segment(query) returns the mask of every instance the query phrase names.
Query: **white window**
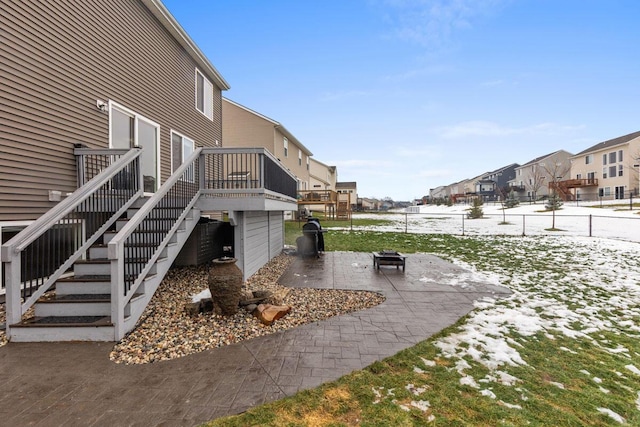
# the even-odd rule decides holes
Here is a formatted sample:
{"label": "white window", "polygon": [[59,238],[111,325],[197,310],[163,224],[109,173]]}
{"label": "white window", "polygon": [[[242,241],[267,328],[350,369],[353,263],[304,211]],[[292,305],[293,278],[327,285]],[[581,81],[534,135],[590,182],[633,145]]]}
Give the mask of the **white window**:
{"label": "white window", "polygon": [[602,176],[603,174],[603,179],[606,178],[607,178],[607,167],[603,167]]}
{"label": "white window", "polygon": [[284,138],[283,139],[284,157],[288,157],[288,139],[286,137]]}
{"label": "white window", "polygon": [[115,148],[125,148],[140,147],[142,150],[140,159],[143,177],[143,187],[145,192],[155,192],[159,185],[160,169],[160,126],[133,111],[110,100],[109,102],[110,116],[110,124],[109,133],[110,147]]}
{"label": "white window", "polygon": [[624,151],[620,150],[618,152],[618,162],[622,162],[623,160],[623,152]]}
{"label": "white window", "polygon": [[[195,151],[195,145],[194,141],[174,131],[171,131],[171,168],[172,172],[178,169],[183,162]],[[193,168],[191,168],[187,171],[186,180],[193,183],[195,174]]]}
{"label": "white window", "polygon": [[593,155],[587,155],[585,158],[585,164],[589,164],[593,163]]}
{"label": "white window", "polygon": [[603,160],[602,161],[603,165],[606,165],[607,163],[607,154],[603,154],[602,157]]}
{"label": "white window", "polygon": [[196,94],[196,109],[212,121],[213,119],[213,86],[200,71],[196,69],[195,86]]}
{"label": "white window", "polygon": [[302,152],[299,148],[298,153],[298,163],[300,167],[302,164]]}
{"label": "white window", "polygon": [[616,152],[611,152],[613,153],[609,153],[609,163],[616,163]]}
{"label": "white window", "polygon": [[582,174],[577,174],[576,177],[576,179],[581,180],[582,178]]}
{"label": "white window", "polygon": [[620,164],[618,166],[618,177],[623,176],[623,166],[624,165]]}
{"label": "white window", "polygon": [[617,176],[617,169],[615,165],[609,167],[609,177],[613,178]]}
{"label": "white window", "polygon": [[309,170],[310,168],[310,161],[309,156],[307,156],[306,161],[306,169]]}

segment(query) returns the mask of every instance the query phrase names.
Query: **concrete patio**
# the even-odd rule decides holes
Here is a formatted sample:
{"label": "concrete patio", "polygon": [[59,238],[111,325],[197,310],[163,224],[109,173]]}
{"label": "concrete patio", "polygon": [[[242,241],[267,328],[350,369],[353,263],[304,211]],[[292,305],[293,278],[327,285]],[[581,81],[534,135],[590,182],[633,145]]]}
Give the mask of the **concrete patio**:
{"label": "concrete patio", "polygon": [[[169,361],[145,365],[117,365],[109,360],[110,343],[10,343],[0,349],[0,424],[15,426],[193,426],[221,416],[240,413],[254,406],[293,394],[300,390],[315,387],[410,347],[449,326],[473,309],[474,301],[484,297],[500,297],[510,294],[506,288],[472,280],[466,271],[434,256],[422,254],[408,255],[405,272],[394,267],[373,268],[373,257],[370,253],[328,252],[319,258],[297,259],[279,281],[286,286],[377,291],[384,295],[387,301],[374,308],[337,317],[251,340]],[[455,285],[447,284],[457,277]]]}

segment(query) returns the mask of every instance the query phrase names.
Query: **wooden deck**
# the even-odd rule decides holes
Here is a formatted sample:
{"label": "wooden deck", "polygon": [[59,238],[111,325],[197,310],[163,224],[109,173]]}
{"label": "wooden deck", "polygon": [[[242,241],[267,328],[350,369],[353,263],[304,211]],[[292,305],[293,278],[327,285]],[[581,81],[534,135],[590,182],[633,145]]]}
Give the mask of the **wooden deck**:
{"label": "wooden deck", "polygon": [[351,210],[350,195],[336,192],[332,190],[304,190],[298,192],[297,202],[299,211],[305,208],[313,210],[323,209],[325,218],[329,219],[348,220],[351,218]]}

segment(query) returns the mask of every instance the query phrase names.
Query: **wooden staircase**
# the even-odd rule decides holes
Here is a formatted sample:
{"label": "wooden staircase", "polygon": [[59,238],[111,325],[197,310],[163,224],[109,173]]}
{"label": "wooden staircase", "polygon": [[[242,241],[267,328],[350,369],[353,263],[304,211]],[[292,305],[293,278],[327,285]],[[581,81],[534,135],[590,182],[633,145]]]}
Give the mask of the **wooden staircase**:
{"label": "wooden staircase", "polygon": [[[113,283],[111,275],[112,262],[108,257],[108,244],[143,205],[147,199],[139,197],[123,217],[117,220],[113,229],[105,232],[100,240],[89,248],[84,259],[76,261],[73,265],[71,275],[58,279],[55,283],[55,288],[37,300],[33,307],[33,316],[27,316],[19,323],[11,325],[12,331],[11,340],[17,342],[50,341],[114,341],[116,336],[115,326],[112,322],[112,292],[120,287]],[[132,330],[168,270],[200,218],[199,209],[192,208],[143,280],[142,284],[128,302],[125,308],[125,330]],[[125,257],[135,257],[136,251],[140,246],[151,245],[152,238],[141,233],[135,245],[125,246]],[[156,223],[158,232],[166,234],[167,220],[161,218],[144,220]],[[144,233],[153,234],[153,230]]]}

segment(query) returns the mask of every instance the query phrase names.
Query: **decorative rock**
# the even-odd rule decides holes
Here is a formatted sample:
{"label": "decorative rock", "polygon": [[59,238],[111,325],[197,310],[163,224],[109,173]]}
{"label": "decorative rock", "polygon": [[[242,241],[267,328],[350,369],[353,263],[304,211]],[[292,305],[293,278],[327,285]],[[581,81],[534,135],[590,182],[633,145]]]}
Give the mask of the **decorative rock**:
{"label": "decorative rock", "polygon": [[264,299],[266,299],[270,297],[272,293],[270,291],[266,290],[256,290],[252,292],[252,294],[253,298]]}
{"label": "decorative rock", "polygon": [[270,299],[273,305],[283,305],[285,300],[289,293],[291,289],[289,288],[285,288],[275,291]]}
{"label": "decorative rock", "polygon": [[208,283],[212,298],[214,313],[229,316],[237,314],[239,302],[242,294],[242,272],[235,264],[236,258],[220,258],[212,261],[211,267],[209,273]]}
{"label": "decorative rock", "polygon": [[259,304],[263,303],[272,296],[272,292],[267,290],[255,290],[257,291],[249,292],[252,296],[250,298],[239,301],[241,306],[252,304]]}
{"label": "decorative rock", "polygon": [[259,304],[254,314],[263,324],[269,326],[273,324],[273,322],[281,318],[290,312],[292,308],[291,306],[277,306],[266,304]]}
{"label": "decorative rock", "polygon": [[258,305],[254,304],[250,304],[245,306],[245,310],[250,313],[252,313],[257,309]]}
{"label": "decorative rock", "polygon": [[198,314],[199,314],[201,309],[201,304],[199,300],[198,302],[194,302],[188,303],[185,306],[185,310],[189,316],[194,316]]}
{"label": "decorative rock", "polygon": [[207,298],[200,301],[200,312],[212,312],[214,309],[213,302],[211,298]]}

